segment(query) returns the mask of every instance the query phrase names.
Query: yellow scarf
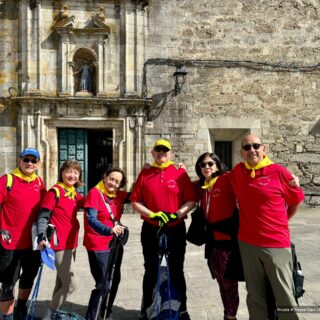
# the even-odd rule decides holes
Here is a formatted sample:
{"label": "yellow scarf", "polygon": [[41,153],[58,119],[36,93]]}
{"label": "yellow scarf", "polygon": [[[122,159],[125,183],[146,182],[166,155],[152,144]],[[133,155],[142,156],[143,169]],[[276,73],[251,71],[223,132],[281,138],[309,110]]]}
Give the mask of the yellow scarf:
{"label": "yellow scarf", "polygon": [[64,197],[67,197],[73,200],[74,198],[75,200],[76,194],[76,188],[75,190],[74,186],[69,187],[62,182],[58,182],[57,185],[58,185],[64,189],[66,191]]}
{"label": "yellow scarf", "polygon": [[247,161],[245,162],[244,162],[246,169],[251,170],[251,178],[254,178],[255,176],[255,170],[257,170],[270,165],[274,163],[266,156],[265,155],[264,159],[255,166],[253,167],[250,166]]}
{"label": "yellow scarf", "polygon": [[200,188],[204,189],[208,189],[212,188],[215,183],[217,180],[219,176],[217,176],[213,178],[208,182],[207,180],[204,181],[204,185]]}
{"label": "yellow scarf", "polygon": [[171,161],[167,161],[166,163],[160,164],[160,165],[155,162],[153,162],[152,167],[161,168],[159,169],[164,169],[173,164],[175,164]]}
{"label": "yellow scarf", "polygon": [[11,174],[16,176],[22,179],[27,182],[31,182],[37,179],[38,177],[36,173],[33,173],[29,176],[26,175],[22,173],[22,171],[18,168],[17,168],[11,172]]}
{"label": "yellow scarf", "polygon": [[102,179],[95,187],[96,188],[106,195],[110,198],[115,198],[117,195],[115,191],[111,193],[108,192],[105,187],[104,182]]}

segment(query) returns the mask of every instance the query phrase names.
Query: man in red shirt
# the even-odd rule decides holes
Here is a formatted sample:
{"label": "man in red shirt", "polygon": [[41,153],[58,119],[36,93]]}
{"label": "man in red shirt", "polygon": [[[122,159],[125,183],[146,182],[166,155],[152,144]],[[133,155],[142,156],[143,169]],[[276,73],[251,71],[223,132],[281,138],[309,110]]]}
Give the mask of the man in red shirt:
{"label": "man in red shirt", "polygon": [[185,170],[181,168],[177,169],[171,160],[172,154],[172,147],[168,140],[160,139],[154,143],[152,154],[154,162],[150,168],[142,170],[139,175],[132,192],[131,197],[132,207],[140,214],[142,219],[144,220],[141,233],[141,241],[143,249],[145,272],[143,282],[143,304],[141,312],[142,319],[147,319],[146,311],[152,302],[152,294],[157,280],[158,260],[158,251],[159,243],[157,235],[161,226],[166,225],[166,232],[168,239],[169,263],[170,277],[172,282],[176,284],[182,295],[180,311],[180,320],[186,320],[190,319],[187,309],[186,300],[186,284],[183,270],[186,242],[186,229],[184,220],[187,214],[195,205],[196,198],[193,186]]}
{"label": "man in red shirt", "polygon": [[[237,164],[231,173],[232,185],[237,198],[240,212],[240,223],[238,236],[246,283],[248,293],[247,298],[247,305],[251,319],[267,319],[266,280],[270,282],[276,302],[277,307],[293,307],[297,306],[294,294],[294,286],[292,272],[292,257],[290,245],[290,235],[288,221],[296,212],[304,197],[302,190],[296,186],[291,186],[289,182],[293,177],[287,169],[271,161],[266,154],[266,149],[258,136],[252,134],[246,136],[242,142],[241,155],[245,162]],[[299,319],[295,311],[291,312],[278,314],[279,319]]]}
{"label": "man in red shirt", "polygon": [[13,290],[16,283],[20,277],[17,310],[17,319],[24,318],[26,311],[26,304],[41,262],[39,251],[33,251],[31,235],[32,224],[37,218],[40,202],[46,191],[44,183],[35,173],[40,164],[40,155],[39,151],[33,148],[27,148],[21,152],[18,162],[18,167],[9,174],[3,175],[0,179],[0,229],[5,230],[11,234],[11,241],[3,237],[0,240],[0,281],[2,285],[0,293],[0,310],[3,316],[4,320],[13,320],[14,296]]}

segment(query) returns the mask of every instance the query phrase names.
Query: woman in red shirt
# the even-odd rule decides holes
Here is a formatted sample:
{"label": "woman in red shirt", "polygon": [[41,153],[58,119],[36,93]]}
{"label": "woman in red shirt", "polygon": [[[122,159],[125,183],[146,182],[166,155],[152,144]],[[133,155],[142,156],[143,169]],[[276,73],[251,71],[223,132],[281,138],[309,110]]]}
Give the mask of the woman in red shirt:
{"label": "woman in red shirt", "polygon": [[[214,225],[232,217],[236,206],[236,199],[231,186],[230,175],[223,170],[223,165],[218,157],[212,153],[206,152],[199,157],[195,165],[195,169],[199,179],[198,189],[201,201],[201,206],[210,226]],[[208,265],[212,275],[218,282],[220,293],[224,308],[224,319],[236,319],[236,315],[239,304],[238,282],[224,277],[232,247],[231,235],[211,229],[209,234],[208,241],[206,245],[206,256],[208,260]]]}
{"label": "woman in red shirt", "polygon": [[76,289],[77,281],[75,274],[75,262],[76,250],[78,243],[78,235],[80,226],[77,217],[78,210],[83,207],[84,199],[80,193],[75,189],[82,184],[82,176],[81,167],[78,161],[74,160],[68,160],[63,163],[60,169],[58,182],[47,193],[42,202],[37,224],[37,229],[39,249],[43,249],[48,243],[47,235],[48,223],[55,226],[56,232],[50,240],[50,246],[55,251],[56,259],[55,264],[57,271],[56,282],[50,306],[44,317],[46,319],[51,319],[52,313],[60,308],[70,294]]}
{"label": "woman in red shirt", "polygon": [[[128,201],[128,193],[121,190],[126,185],[126,178],[124,173],[121,169],[113,168],[108,170],[104,173],[103,178],[95,187],[90,190],[86,198],[85,203],[84,227],[85,231],[84,238],[84,244],[87,249],[91,273],[95,281],[95,288],[91,294],[85,319],[94,320],[98,311],[99,301],[102,299],[100,314],[104,314],[104,309],[106,302],[106,295],[109,284],[106,280],[106,273],[111,251],[109,245],[114,235],[118,237],[124,232],[124,228],[120,222],[123,204]],[[119,245],[117,253],[117,259],[115,262],[115,269],[107,307],[107,320],[109,318],[120,280],[120,270],[123,253],[123,247]]]}

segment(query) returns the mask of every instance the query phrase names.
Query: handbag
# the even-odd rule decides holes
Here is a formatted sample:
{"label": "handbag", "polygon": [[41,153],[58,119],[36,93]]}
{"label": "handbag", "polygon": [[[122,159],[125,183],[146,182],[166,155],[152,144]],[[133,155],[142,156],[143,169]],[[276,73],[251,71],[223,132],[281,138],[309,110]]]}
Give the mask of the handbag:
{"label": "handbag", "polygon": [[301,297],[302,297],[305,292],[304,287],[303,289],[304,279],[304,275],[303,275],[300,262],[298,260],[295,248],[295,243],[294,245],[291,241],[291,246],[293,265],[293,278],[295,289],[295,298],[297,299]]}
{"label": "handbag", "polygon": [[191,243],[195,245],[200,246],[206,243],[207,239],[207,231],[206,233],[207,225],[207,220],[204,215],[203,209],[198,205],[196,209],[192,212],[191,217],[191,222],[187,232],[186,239]]}

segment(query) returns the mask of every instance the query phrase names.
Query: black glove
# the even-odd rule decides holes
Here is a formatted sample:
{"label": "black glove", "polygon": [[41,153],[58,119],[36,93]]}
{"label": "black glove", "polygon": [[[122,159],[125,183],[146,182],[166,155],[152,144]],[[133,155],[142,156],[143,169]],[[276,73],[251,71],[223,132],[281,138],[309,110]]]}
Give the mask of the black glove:
{"label": "black glove", "polygon": [[176,221],[179,217],[177,213],[176,212],[170,213],[172,212],[164,212],[167,216],[169,220],[169,222]]}
{"label": "black glove", "polygon": [[3,241],[7,243],[10,243],[11,241],[11,236],[10,232],[6,230],[0,229],[0,233]]}
{"label": "black glove", "polygon": [[40,244],[40,242],[44,241],[47,242],[47,237],[42,233],[41,233],[37,235],[37,243]]}

